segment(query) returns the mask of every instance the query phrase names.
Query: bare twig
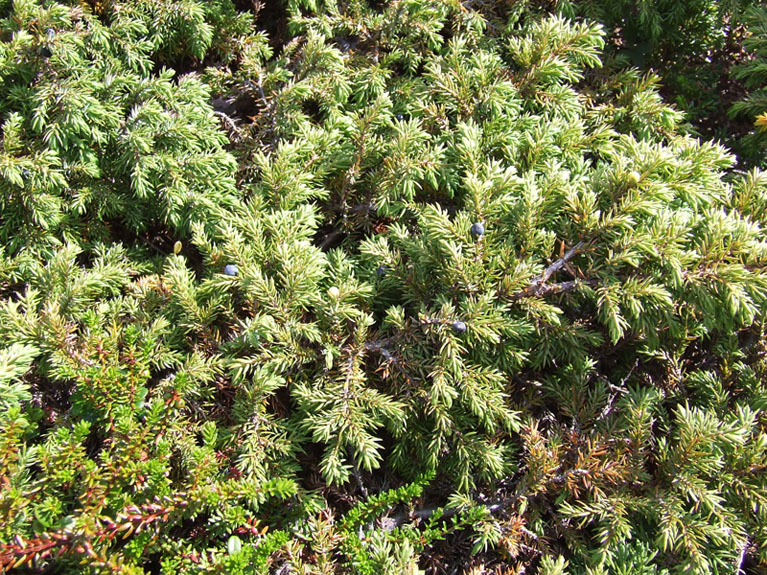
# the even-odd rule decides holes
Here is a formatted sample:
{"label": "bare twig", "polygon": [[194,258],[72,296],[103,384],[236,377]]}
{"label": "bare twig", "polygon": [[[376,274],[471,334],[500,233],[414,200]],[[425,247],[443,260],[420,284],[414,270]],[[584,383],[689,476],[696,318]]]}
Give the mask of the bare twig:
{"label": "bare twig", "polygon": [[625,386],[628,380],[639,366],[639,359],[637,359],[627,375],[622,379],[620,385],[616,386],[608,382],[610,390],[610,394],[604,408],[597,418],[597,422],[603,420],[609,416],[612,411],[615,400],[620,395],[624,395],[628,392]]}
{"label": "bare twig", "polygon": [[388,362],[397,363],[396,359],[390,351],[384,346],[388,344],[388,340],[375,340],[366,342],[365,346],[366,350],[376,353],[378,353]]}
{"label": "bare twig", "polygon": [[551,276],[563,267],[574,257],[581,251],[585,244],[581,241],[579,242],[564,254],[564,256],[553,263],[545,269],[540,279],[533,282],[533,286],[541,285],[550,279]]}
{"label": "bare twig", "polygon": [[214,109],[214,114],[223,119],[224,122],[235,140],[235,141],[239,141],[241,138],[241,132],[234,119],[229,116],[223,112]]}
{"label": "bare twig", "polygon": [[263,108],[262,114],[269,118],[271,125],[271,133],[275,135],[278,131],[277,120],[275,112],[275,104],[273,99],[270,101],[265,92],[263,86],[263,74],[259,71],[258,78],[258,84],[248,79],[244,83],[246,87],[257,90],[260,101]]}
{"label": "bare twig", "polygon": [[583,251],[585,244],[582,240],[566,252],[563,256],[547,267],[539,277],[535,279],[523,290],[512,295],[510,298],[515,300],[527,297],[539,297],[547,295],[562,293],[574,290],[579,285],[585,283],[589,285],[593,285],[597,282],[593,280],[579,281],[581,280],[575,280],[564,282],[557,284],[547,285],[546,282],[556,273],[566,266],[570,260]]}
{"label": "bare twig", "polygon": [[368,491],[364,485],[362,479],[360,472],[357,466],[354,464],[352,473],[362,496],[366,499],[368,498]]}
{"label": "bare twig", "polygon": [[564,293],[573,291],[582,285],[596,286],[598,282],[594,279],[589,280],[572,280],[554,284],[546,284],[540,285],[537,289],[531,290],[529,286],[524,291],[516,293],[512,297],[513,300],[529,297],[542,297]]}

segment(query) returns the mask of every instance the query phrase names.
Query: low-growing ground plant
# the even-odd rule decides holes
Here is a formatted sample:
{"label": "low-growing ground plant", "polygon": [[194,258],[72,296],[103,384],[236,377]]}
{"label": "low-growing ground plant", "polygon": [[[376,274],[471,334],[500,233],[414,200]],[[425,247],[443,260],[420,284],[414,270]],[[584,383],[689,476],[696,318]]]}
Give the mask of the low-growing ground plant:
{"label": "low-growing ground plant", "polygon": [[[757,573],[767,565],[767,444],[766,423],[767,173],[734,171],[737,159],[721,144],[694,137],[681,112],[660,97],[658,75],[633,68],[601,70],[608,31],[598,21],[569,17],[534,3],[493,4],[422,0],[260,3],[13,0],[0,7],[0,569],[25,573],[375,573],[708,574]],[[742,73],[759,76],[758,63]]]}

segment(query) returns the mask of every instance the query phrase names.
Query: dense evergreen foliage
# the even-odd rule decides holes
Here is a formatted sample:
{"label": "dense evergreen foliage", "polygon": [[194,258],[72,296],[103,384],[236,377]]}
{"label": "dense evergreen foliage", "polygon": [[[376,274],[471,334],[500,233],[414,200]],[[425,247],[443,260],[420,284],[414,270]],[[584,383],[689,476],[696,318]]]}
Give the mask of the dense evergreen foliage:
{"label": "dense evergreen foliage", "polygon": [[[741,574],[767,570],[767,171],[767,13],[763,6],[710,0],[625,2],[591,1],[294,0],[264,4],[215,0],[0,0],[0,570],[30,573],[437,574]],[[671,55],[690,65],[737,42],[727,81],[739,89],[709,105],[687,104],[690,85],[669,83],[675,107],[659,93]],[[736,153],[699,133],[712,120]]]}

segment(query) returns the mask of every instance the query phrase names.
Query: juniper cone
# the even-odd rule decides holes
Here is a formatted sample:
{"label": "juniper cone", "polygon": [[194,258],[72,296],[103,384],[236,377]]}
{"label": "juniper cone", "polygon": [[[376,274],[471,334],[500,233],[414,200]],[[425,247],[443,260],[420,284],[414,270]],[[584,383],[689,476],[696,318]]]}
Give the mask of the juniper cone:
{"label": "juniper cone", "polygon": [[476,222],[478,223],[473,223],[470,229],[471,234],[476,237],[479,237],[484,235],[485,231],[484,225],[482,223]]}
{"label": "juniper cone", "polygon": [[227,264],[224,268],[224,274],[230,276],[236,276],[238,273],[238,267],[234,264]]}
{"label": "juniper cone", "polygon": [[462,334],[466,332],[467,328],[466,324],[462,321],[458,320],[453,323],[451,327],[454,332],[458,334]]}

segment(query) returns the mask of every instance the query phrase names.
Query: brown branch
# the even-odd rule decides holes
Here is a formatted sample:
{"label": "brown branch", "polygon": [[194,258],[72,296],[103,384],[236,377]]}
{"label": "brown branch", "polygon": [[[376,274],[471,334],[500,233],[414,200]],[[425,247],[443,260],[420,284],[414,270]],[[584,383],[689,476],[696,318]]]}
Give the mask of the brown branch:
{"label": "brown branch", "polygon": [[585,244],[582,240],[566,252],[563,256],[546,268],[542,273],[540,277],[536,278],[523,290],[511,295],[511,299],[515,300],[527,297],[539,297],[567,292],[574,290],[581,284],[595,285],[597,280],[584,280],[586,281],[575,280],[548,285],[546,282],[556,273],[566,266],[570,260],[583,251]]}
{"label": "brown branch", "polygon": [[[401,512],[389,517],[393,527],[398,527],[410,521],[417,520],[424,521],[429,519],[438,511],[442,512],[441,519],[448,519],[460,513],[461,509],[455,507],[447,508],[435,506],[430,506],[418,510],[407,512]],[[517,496],[512,496],[506,498],[487,502],[478,505],[485,508],[491,513],[496,513],[505,509],[518,500]]]}
{"label": "brown branch", "polygon": [[233,137],[233,141],[239,141],[241,138],[241,132],[234,119],[222,111],[214,110],[214,114],[223,120],[224,124],[228,127],[230,133]]}
{"label": "brown branch", "polygon": [[531,293],[527,293],[527,290],[518,294],[514,294],[513,299],[519,299],[525,297],[544,297],[550,295],[555,295],[568,292],[573,291],[582,285],[594,286],[598,284],[598,280],[592,279],[590,280],[574,280],[553,284],[547,284],[541,285],[538,289]]}
{"label": "brown branch", "polygon": [[50,533],[33,539],[25,540],[19,536],[15,537],[12,543],[0,545],[0,568],[4,569],[8,568],[15,569],[35,558],[40,559],[45,559],[52,556],[59,556],[68,550],[73,541],[71,533]]}
{"label": "brown branch", "polygon": [[0,544],[0,570],[8,568],[17,568],[24,564],[37,560],[60,556],[73,551],[78,554],[93,554],[92,542],[100,542],[113,539],[119,534],[126,537],[139,532],[154,523],[166,523],[170,515],[186,507],[187,503],[177,497],[170,500],[170,505],[166,506],[159,504],[144,504],[140,506],[129,506],[119,513],[114,521],[106,518],[104,525],[98,526],[92,534],[78,533],[63,531],[44,533],[37,537],[25,540],[20,536],[16,536],[12,543]]}
{"label": "brown branch", "polygon": [[368,352],[380,354],[387,365],[386,369],[388,374],[388,366],[393,366],[405,380],[408,385],[412,382],[412,379],[395,352],[388,349],[394,342],[390,339],[384,339],[380,340],[366,341],[365,348]]}
{"label": "brown branch", "polygon": [[583,241],[579,242],[564,254],[564,256],[553,263],[549,267],[545,269],[540,279],[533,282],[533,285],[545,283],[555,273],[563,267],[574,257],[581,252],[585,245]]}

